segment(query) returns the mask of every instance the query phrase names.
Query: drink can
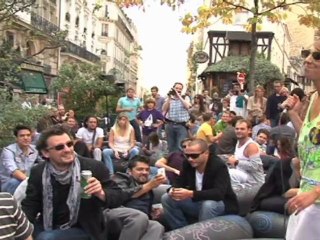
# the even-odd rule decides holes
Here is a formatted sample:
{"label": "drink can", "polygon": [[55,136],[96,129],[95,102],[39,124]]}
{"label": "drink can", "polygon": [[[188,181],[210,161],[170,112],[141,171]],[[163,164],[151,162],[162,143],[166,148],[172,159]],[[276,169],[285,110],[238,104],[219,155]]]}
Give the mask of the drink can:
{"label": "drink can", "polygon": [[88,185],[88,179],[92,177],[92,172],[89,170],[84,170],[82,171],[81,172],[81,186],[82,190],[81,194],[81,198],[87,199],[91,198],[91,194],[87,194],[84,192],[84,188]]}

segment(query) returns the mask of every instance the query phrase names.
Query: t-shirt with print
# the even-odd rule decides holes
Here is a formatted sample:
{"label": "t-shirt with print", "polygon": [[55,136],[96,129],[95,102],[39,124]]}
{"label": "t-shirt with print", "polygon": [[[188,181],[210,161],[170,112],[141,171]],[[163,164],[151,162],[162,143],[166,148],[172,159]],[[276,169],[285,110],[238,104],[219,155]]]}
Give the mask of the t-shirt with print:
{"label": "t-shirt with print", "polygon": [[[305,192],[309,191],[315,187],[320,185],[320,114],[314,119],[310,122],[310,109],[314,100],[318,96],[317,92],[312,95],[310,104],[303,124],[300,133],[298,141],[298,151],[299,157],[302,163],[301,170],[301,174],[300,191]],[[319,198],[316,203],[320,203]]]}
{"label": "t-shirt with print", "polygon": [[143,123],[142,131],[143,135],[148,135],[152,132],[154,132],[158,129],[152,126],[152,125],[156,123],[159,120],[163,121],[164,119],[162,113],[155,109],[151,109],[153,110],[144,110],[139,113],[137,117],[137,119],[141,120],[144,124]]}

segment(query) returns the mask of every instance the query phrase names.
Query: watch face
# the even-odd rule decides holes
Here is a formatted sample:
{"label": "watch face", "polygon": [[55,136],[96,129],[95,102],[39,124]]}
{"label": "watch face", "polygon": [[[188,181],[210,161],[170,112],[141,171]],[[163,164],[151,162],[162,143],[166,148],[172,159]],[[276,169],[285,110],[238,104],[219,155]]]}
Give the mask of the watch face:
{"label": "watch face", "polygon": [[320,129],[315,127],[314,127],[310,130],[309,135],[309,139],[311,142],[312,143],[315,145],[319,145],[320,143]]}

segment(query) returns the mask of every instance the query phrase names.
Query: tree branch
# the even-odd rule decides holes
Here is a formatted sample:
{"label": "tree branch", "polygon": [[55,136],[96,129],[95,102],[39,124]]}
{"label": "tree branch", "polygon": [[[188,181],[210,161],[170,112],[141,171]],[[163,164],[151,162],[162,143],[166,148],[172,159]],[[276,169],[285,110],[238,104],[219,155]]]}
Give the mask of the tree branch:
{"label": "tree branch", "polygon": [[274,6],[274,7],[260,13],[257,14],[259,15],[263,15],[268,12],[270,12],[276,9],[283,7],[288,7],[292,5],[301,4],[306,4],[305,2],[301,1],[294,2],[290,3],[286,3],[286,1],[284,0],[276,6]]}
{"label": "tree branch", "polygon": [[249,12],[253,12],[248,8],[246,7],[241,5],[235,4],[227,0],[223,0],[223,2],[236,8],[240,8]]}
{"label": "tree branch", "polygon": [[15,15],[15,14],[28,8],[32,6],[35,2],[35,0],[34,0],[29,3],[21,6],[22,7],[15,8],[13,7],[17,4],[16,1],[13,1],[11,5],[6,5],[6,8],[2,9],[1,12],[4,11],[4,13],[0,14],[0,22],[2,22],[9,19]]}

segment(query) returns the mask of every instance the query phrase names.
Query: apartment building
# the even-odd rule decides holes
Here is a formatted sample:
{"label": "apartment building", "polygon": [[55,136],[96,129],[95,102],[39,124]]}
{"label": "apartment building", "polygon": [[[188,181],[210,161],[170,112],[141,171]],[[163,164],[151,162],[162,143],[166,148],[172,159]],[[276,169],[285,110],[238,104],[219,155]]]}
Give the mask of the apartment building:
{"label": "apartment building", "polygon": [[101,24],[97,15],[99,5],[97,0],[60,0],[61,6],[59,16],[59,25],[61,30],[66,30],[68,31],[66,47],[62,48],[60,54],[61,58],[60,60],[62,65],[65,62],[75,62],[80,61],[90,63],[99,63],[100,59],[100,55],[103,50],[98,40],[101,28]]}
{"label": "apartment building", "polygon": [[[37,0],[35,6],[31,7],[29,11],[20,11],[16,13],[15,17],[11,19],[13,23],[5,22],[1,22],[1,29],[4,30],[0,32],[2,43],[5,41],[9,43],[10,47],[20,54],[21,58],[23,61],[20,66],[22,70],[21,73],[21,81],[20,86],[24,92],[31,94],[47,94],[48,90],[47,87],[55,76],[56,77],[58,73],[58,64],[59,48],[57,44],[52,41],[52,35],[59,30],[58,24],[59,10],[60,6],[58,0]],[[12,87],[14,91],[21,92],[19,88]]]}
{"label": "apartment building", "polygon": [[118,83],[123,83],[125,87],[132,87],[137,90],[137,94],[140,95],[140,88],[137,84],[139,77],[139,66],[141,59],[139,52],[141,49],[138,42],[138,36],[136,27],[124,12],[112,1],[105,1],[99,11],[99,18],[101,25],[99,36],[99,40],[102,45],[101,59],[103,71],[107,74],[115,75]]}

